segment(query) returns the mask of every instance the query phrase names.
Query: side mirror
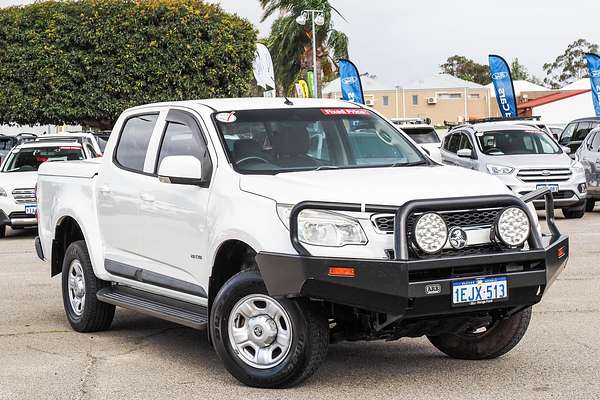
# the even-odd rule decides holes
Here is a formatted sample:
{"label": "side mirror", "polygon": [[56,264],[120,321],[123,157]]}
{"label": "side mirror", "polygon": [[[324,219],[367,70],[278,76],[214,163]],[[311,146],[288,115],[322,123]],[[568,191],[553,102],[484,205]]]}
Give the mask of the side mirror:
{"label": "side mirror", "polygon": [[463,158],[472,158],[473,154],[472,150],[470,149],[461,149],[457,151],[457,156]]}
{"label": "side mirror", "polygon": [[199,185],[203,183],[202,176],[202,166],[200,161],[196,157],[180,155],[182,156],[168,156],[163,159],[158,169],[158,177],[161,182],[166,183],[188,185]]}
{"label": "side mirror", "polygon": [[571,148],[566,146],[562,146],[562,149],[565,154],[571,154]]}

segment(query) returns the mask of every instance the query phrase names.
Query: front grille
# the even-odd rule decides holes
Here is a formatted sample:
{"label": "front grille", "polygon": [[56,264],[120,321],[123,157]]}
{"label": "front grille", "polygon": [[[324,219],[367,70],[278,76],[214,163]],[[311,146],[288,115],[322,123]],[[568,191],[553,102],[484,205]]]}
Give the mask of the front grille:
{"label": "front grille", "polygon": [[571,170],[568,168],[537,168],[535,169],[522,169],[517,173],[517,177],[524,182],[556,182],[565,181],[569,180],[572,174]]}
{"label": "front grille", "polygon": [[[438,213],[442,216],[449,228],[456,227],[489,226],[493,225],[500,209],[486,209],[484,210],[472,210],[462,211],[442,212]],[[381,214],[373,217],[373,223],[380,232],[393,233],[394,229],[394,216],[390,214]],[[413,214],[408,218],[407,225],[407,232],[410,237],[416,218],[421,214]]]}
{"label": "front grille", "polygon": [[11,192],[17,204],[30,204],[32,205],[36,203],[36,194],[34,188],[22,188],[18,189],[15,189]]}

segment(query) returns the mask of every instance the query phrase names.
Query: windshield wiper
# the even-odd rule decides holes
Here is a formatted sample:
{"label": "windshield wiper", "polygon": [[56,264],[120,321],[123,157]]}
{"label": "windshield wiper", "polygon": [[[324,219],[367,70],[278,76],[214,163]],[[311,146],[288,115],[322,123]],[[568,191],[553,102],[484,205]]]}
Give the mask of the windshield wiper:
{"label": "windshield wiper", "polygon": [[392,167],[409,167],[413,166],[424,165],[429,164],[425,161],[421,160],[422,161],[408,162],[399,162],[389,165]]}
{"label": "windshield wiper", "polygon": [[323,165],[316,168],[315,171],[326,170],[331,170],[340,169],[340,167],[339,166],[329,165]]}

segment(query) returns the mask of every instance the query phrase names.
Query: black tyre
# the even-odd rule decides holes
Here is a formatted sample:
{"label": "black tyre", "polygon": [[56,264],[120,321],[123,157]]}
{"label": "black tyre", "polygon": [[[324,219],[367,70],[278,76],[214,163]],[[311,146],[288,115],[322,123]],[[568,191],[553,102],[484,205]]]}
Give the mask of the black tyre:
{"label": "black tyre", "polygon": [[503,355],[515,347],[524,336],[527,330],[531,317],[531,308],[528,308],[506,319],[500,320],[493,322],[483,333],[446,334],[438,336],[432,336],[428,337],[431,343],[439,350],[453,358],[471,360],[493,359]]}
{"label": "black tyre", "polygon": [[593,199],[587,199],[585,209],[586,212],[591,212],[593,211],[595,207],[595,202],[597,202]]}
{"label": "black tyre", "polygon": [[566,219],[578,219],[583,217],[585,213],[585,208],[581,207],[583,208],[563,208],[562,210],[563,214]]}
{"label": "black tyre", "polygon": [[275,299],[269,296],[259,272],[245,271],[237,274],[227,281],[214,300],[210,320],[210,334],[217,353],[228,371],[241,382],[249,386],[264,388],[281,388],[290,387],[300,383],[312,375],[322,362],[326,354],[329,341],[329,329],[327,319],[318,313],[308,302],[285,299]]}
{"label": "black tyre", "polygon": [[96,295],[97,291],[111,284],[95,277],[88,251],[84,241],[78,241],[70,244],[66,251],[63,262],[62,275],[62,289],[64,306],[67,318],[73,329],[79,332],[92,332],[105,330],[110,327],[115,313],[115,306],[98,301]]}
{"label": "black tyre", "polygon": [[0,239],[5,237],[6,233],[6,225],[0,225]]}

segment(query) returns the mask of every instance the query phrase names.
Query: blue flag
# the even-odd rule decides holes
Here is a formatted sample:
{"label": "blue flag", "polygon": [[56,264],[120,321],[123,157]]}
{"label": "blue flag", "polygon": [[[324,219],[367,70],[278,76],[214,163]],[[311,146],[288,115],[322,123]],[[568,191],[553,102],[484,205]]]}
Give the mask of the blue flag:
{"label": "blue flag", "polygon": [[356,66],[348,60],[342,59],[338,61],[341,86],[342,98],[360,104],[364,104],[364,98],[360,76]]}
{"label": "blue flag", "polygon": [[586,56],[591,83],[593,100],[596,116],[600,117],[600,56],[592,53],[586,55]]}
{"label": "blue flag", "polygon": [[506,61],[502,57],[495,55],[489,55],[489,63],[490,75],[495,89],[497,101],[501,112],[504,118],[512,118],[518,116],[516,98],[510,69]]}

